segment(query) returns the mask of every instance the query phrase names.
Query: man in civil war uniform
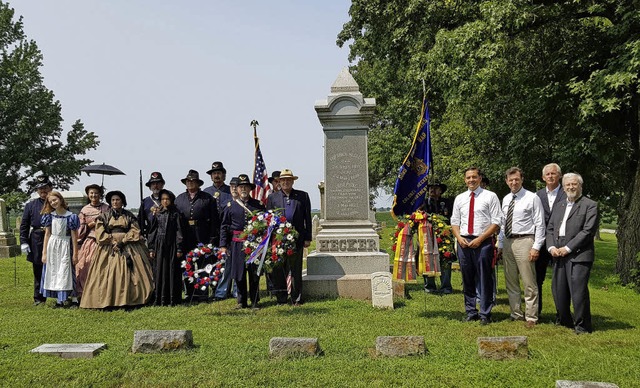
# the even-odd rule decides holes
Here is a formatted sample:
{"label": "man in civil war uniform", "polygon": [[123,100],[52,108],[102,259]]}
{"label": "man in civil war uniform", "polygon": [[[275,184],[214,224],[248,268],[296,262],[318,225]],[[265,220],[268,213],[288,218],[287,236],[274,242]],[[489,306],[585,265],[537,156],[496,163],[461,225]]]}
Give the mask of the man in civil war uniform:
{"label": "man in civil war uniform", "polygon": [[45,303],[47,299],[40,293],[43,269],[42,256],[44,237],[44,229],[41,223],[41,211],[45,203],[47,196],[52,189],[53,185],[47,175],[38,175],[36,179],[35,187],[38,197],[28,202],[25,207],[20,226],[20,240],[22,252],[27,255],[27,261],[32,262],[34,281],[34,290],[33,297],[35,306]]}

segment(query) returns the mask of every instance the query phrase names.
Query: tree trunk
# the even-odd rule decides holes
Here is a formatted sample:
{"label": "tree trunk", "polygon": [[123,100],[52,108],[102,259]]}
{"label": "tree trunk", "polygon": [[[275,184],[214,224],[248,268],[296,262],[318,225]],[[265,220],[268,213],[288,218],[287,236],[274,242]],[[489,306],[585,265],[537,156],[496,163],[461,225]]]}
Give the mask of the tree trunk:
{"label": "tree trunk", "polygon": [[628,206],[622,209],[619,219],[617,231],[618,251],[616,266],[616,272],[618,273],[623,284],[627,284],[633,282],[640,286],[640,186],[640,168],[638,168],[635,175],[631,189],[628,193],[629,199],[625,201]]}
{"label": "tree trunk", "polygon": [[633,108],[631,111],[631,118],[627,121],[630,125],[631,133],[631,137],[634,141],[634,155],[630,155],[634,161],[635,169],[630,176],[630,184],[625,194],[618,210],[618,227],[617,231],[618,253],[616,264],[616,271],[620,276],[622,284],[635,283],[637,289],[640,289],[640,163],[638,163],[638,157],[640,149],[640,124],[639,120],[640,112],[638,102],[640,98],[636,94],[633,99]]}

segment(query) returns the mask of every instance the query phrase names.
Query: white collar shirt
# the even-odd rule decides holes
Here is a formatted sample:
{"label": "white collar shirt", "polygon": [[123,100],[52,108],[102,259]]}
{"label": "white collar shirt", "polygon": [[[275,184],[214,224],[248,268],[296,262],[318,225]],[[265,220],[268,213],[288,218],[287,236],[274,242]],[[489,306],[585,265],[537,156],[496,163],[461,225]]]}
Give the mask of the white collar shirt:
{"label": "white collar shirt", "polygon": [[562,222],[559,229],[559,237],[565,237],[566,233],[566,222],[571,211],[573,206],[574,206],[575,202],[571,202],[567,200],[567,203],[565,211]]}
{"label": "white collar shirt", "polygon": [[[497,196],[494,192],[478,187],[474,192],[475,197],[474,202],[474,211],[473,236],[480,236],[492,225],[501,225],[502,213],[500,206],[500,202]],[[468,190],[455,197],[451,220],[451,226],[459,226],[461,236],[468,236],[469,206],[471,190]]]}
{"label": "white collar shirt", "polygon": [[[512,219],[512,226],[511,233],[518,235],[534,235],[534,240],[533,249],[540,250],[545,240],[545,228],[544,213],[541,200],[536,194],[523,188],[515,194],[515,201]],[[503,198],[502,207],[503,216],[499,238],[498,246],[502,249],[503,243],[507,216],[509,205],[514,195],[510,193]]]}
{"label": "white collar shirt", "polygon": [[547,198],[550,211],[552,208],[553,210],[553,206],[558,195],[561,185],[558,185],[555,189],[551,190],[546,189]]}

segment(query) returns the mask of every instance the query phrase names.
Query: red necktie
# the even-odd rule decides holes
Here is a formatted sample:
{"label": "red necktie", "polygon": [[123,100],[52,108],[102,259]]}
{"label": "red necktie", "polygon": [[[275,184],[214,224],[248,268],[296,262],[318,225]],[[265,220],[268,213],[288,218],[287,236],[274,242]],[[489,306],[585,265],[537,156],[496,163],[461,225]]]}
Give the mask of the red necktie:
{"label": "red necktie", "polygon": [[475,197],[474,192],[471,192],[470,197],[469,208],[468,229],[468,235],[471,236],[473,235],[474,213],[474,207]]}

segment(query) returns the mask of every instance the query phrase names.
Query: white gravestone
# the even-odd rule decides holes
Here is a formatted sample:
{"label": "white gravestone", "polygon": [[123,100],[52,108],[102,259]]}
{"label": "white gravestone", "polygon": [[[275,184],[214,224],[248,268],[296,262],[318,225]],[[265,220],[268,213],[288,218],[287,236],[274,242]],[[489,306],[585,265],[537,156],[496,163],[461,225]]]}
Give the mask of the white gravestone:
{"label": "white gravestone", "polygon": [[376,272],[371,275],[371,281],[372,303],[373,307],[392,309],[394,308],[393,303],[393,295],[392,274],[389,272]]}
{"label": "white gravestone", "polygon": [[94,343],[84,344],[80,343],[78,344],[44,344],[32,350],[29,352],[53,355],[68,359],[73,358],[92,358],[100,352],[101,350],[106,348],[106,344],[102,343]]}

